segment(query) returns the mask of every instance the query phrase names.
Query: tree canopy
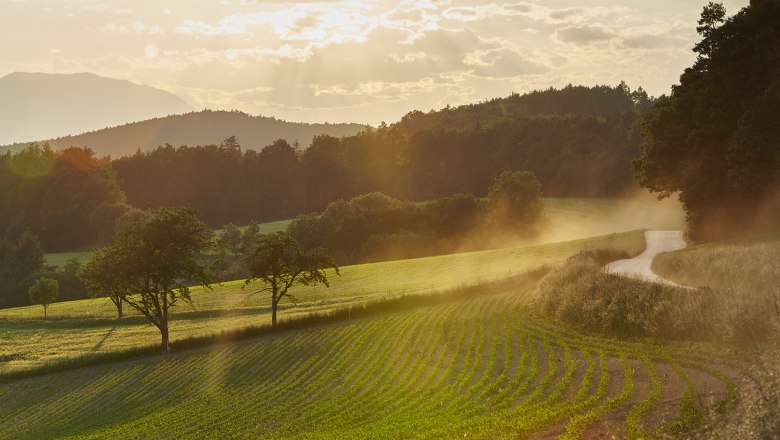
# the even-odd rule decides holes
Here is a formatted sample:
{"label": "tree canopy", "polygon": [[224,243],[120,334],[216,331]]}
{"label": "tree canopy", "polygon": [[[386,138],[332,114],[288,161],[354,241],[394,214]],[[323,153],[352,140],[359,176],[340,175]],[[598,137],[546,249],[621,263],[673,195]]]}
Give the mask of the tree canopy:
{"label": "tree canopy", "polygon": [[750,5],[731,17],[727,17],[722,4],[710,3],[705,7],[697,27],[702,39],[693,49],[698,55],[696,62],[682,74],[679,85],[674,86],[671,95],[659,98],[654,109],[646,114],[643,121],[643,138],[640,158],[634,162],[634,171],[641,185],[664,197],[678,192],[686,212],[691,235],[696,240],[712,240],[734,234],[771,229],[780,225],[780,124],[776,123],[780,110],[780,55],[777,50],[780,40],[780,0],[753,0]]}
{"label": "tree canopy", "polygon": [[94,297],[106,297],[110,299],[117,309],[118,319],[123,317],[123,305],[127,295],[131,293],[126,274],[122,257],[117,247],[108,246],[96,250],[89,261],[80,268],[79,276],[83,281],[89,296]]}
{"label": "tree canopy", "polygon": [[[209,286],[208,275],[201,255],[210,245],[213,232],[198,220],[195,212],[187,208],[160,208],[145,220],[125,226],[116,235],[113,244],[102,253],[115,256],[128,292],[124,299],[127,304],[140,312],[160,331],[163,351],[169,351],[169,328],[170,310],[181,300],[187,302],[191,301],[189,288],[194,285]],[[112,279],[102,278],[99,282],[109,285]]]}
{"label": "tree canopy", "polygon": [[42,305],[44,309],[44,320],[47,316],[47,309],[49,305],[54,302],[59,294],[59,285],[56,280],[49,278],[39,278],[29,289],[29,296],[31,304]]}
{"label": "tree canopy", "polygon": [[336,274],[340,272],[332,257],[323,248],[319,248],[303,251],[293,237],[286,233],[280,232],[273,234],[263,234],[258,236],[245,252],[244,260],[250,276],[246,281],[247,285],[257,281],[262,283],[263,287],[253,294],[265,292],[270,293],[271,297],[272,317],[272,325],[277,324],[277,311],[279,303],[284,297],[294,300],[294,296],[290,294],[289,289],[296,285],[303,285],[307,286],[322,284],[330,286],[325,269],[333,269]]}

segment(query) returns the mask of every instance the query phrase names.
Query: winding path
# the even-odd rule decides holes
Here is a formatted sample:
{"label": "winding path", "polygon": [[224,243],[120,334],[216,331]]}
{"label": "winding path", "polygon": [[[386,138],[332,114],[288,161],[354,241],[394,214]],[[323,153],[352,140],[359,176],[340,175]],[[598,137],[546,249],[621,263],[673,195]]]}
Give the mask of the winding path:
{"label": "winding path", "polygon": [[652,281],[669,284],[675,284],[675,283],[659,276],[651,271],[651,264],[656,255],[660,253],[673,251],[685,248],[687,245],[684,239],[682,231],[645,231],[645,237],[647,246],[644,252],[638,256],[631,259],[619,260],[608,264],[606,267],[607,272]]}

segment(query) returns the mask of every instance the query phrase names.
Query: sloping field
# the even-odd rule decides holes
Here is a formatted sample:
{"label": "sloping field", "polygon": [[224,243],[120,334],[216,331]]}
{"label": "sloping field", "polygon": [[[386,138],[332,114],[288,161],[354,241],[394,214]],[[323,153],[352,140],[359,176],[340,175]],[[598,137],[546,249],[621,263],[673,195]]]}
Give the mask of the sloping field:
{"label": "sloping field", "polygon": [[526,292],[501,293],[355,321],[290,332],[262,338],[174,354],[55,373],[41,377],[0,382],[0,439],[86,438],[474,438],[557,437],[572,438],[614,435],[618,438],[657,438],[662,431],[678,435],[697,423],[705,411],[727,408],[734,392],[726,372],[731,371],[729,360],[701,353],[578,335],[524,312]]}
{"label": "sloping field", "polygon": [[[340,276],[331,276],[332,286],[328,290],[324,286],[296,289],[297,304],[282,303],[280,320],[378,299],[407,294],[428,293],[505,278],[546,265],[556,264],[580,250],[602,247],[624,248],[632,255],[640,253],[645,247],[642,231],[626,233],[568,242],[475,252],[343,267]],[[159,344],[159,333],[141,317],[128,310],[129,316],[117,321],[114,307],[106,298],[51,304],[48,312],[49,320],[42,320],[42,308],[37,306],[0,310],[0,373],[22,368],[34,367],[56,359]],[[270,300],[264,295],[247,296],[251,290],[242,290],[243,282],[238,281],[217,286],[211,291],[202,289],[193,293],[194,306],[182,304],[174,308],[171,324],[171,338],[174,342],[186,337],[208,335],[222,331],[270,323]]]}

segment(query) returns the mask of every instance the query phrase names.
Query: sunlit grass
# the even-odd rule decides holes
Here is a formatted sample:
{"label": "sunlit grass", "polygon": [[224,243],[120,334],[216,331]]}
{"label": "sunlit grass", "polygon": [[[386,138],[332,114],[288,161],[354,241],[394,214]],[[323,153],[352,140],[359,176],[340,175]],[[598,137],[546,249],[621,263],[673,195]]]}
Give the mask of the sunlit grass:
{"label": "sunlit grass", "polygon": [[[298,299],[297,305],[289,302],[282,303],[280,319],[287,319],[304,314],[329,310],[346,305],[398,295],[433,292],[505,278],[542,266],[556,264],[580,250],[604,247],[622,248],[633,254],[641,252],[645,245],[642,231],[626,233],[567,242],[351,266],[341,267],[341,276],[330,276],[332,286],[328,289],[323,286],[296,289],[292,292]],[[0,364],[0,371],[32,367],[51,360],[93,352],[112,351],[159,343],[159,332],[131,310],[123,320],[115,320],[115,307],[106,299],[91,299],[49,305],[49,321],[42,320],[42,307],[36,306],[0,310],[0,357],[8,361]],[[171,324],[171,338],[174,343],[178,339],[268,323],[270,319],[270,300],[264,295],[249,296],[252,285],[243,291],[244,282],[239,280],[214,286],[214,290],[197,289],[192,293],[193,305],[181,304],[174,308]]]}
{"label": "sunlit grass", "polygon": [[[295,331],[290,331],[235,343],[217,344],[164,356],[151,356],[23,379],[0,381],[3,411],[0,415],[0,439],[75,438],[125,438],[129,433],[140,438],[168,438],[174,431],[177,438],[478,438],[485,439],[567,435],[571,438],[594,436],[591,427],[604,419],[609,420],[612,434],[644,433],[646,438],[657,438],[660,428],[685,414],[683,406],[666,405],[655,413],[659,394],[677,401],[688,391],[666,384],[684,381],[692,371],[700,378],[721,367],[728,359],[650,344],[584,336],[527,312],[528,286],[517,289],[499,290],[478,296]],[[730,385],[728,379],[690,381],[704,405],[712,406],[728,401],[731,395],[721,392]],[[656,370],[663,367],[665,382],[642,385],[658,377]]]}

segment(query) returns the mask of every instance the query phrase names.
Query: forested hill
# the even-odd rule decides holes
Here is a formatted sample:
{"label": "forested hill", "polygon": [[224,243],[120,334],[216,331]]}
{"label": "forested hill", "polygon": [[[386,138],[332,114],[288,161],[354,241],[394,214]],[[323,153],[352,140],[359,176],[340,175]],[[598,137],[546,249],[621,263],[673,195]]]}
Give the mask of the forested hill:
{"label": "forested hill", "polygon": [[469,130],[496,119],[509,118],[519,119],[532,116],[545,115],[571,115],[600,117],[605,118],[628,112],[645,111],[653,107],[653,101],[641,87],[632,92],[624,82],[617,86],[600,86],[590,87],[569,85],[561,89],[550,88],[520,95],[515,93],[507,97],[497,98],[483,102],[428,112],[413,111],[404,116],[401,121],[393,125],[397,130],[409,134],[420,131],[435,129],[446,129]]}
{"label": "forested hill", "polygon": [[[79,135],[63,137],[46,141],[54,149],[64,149],[72,146],[92,148],[99,156],[110,156],[114,158],[132,154],[139,150],[146,151],[161,145],[170,144],[176,146],[218,144],[227,137],[235,135],[240,139],[245,149],[259,149],[277,139],[285,139],[291,144],[297,141],[304,147],[309,145],[315,135],[325,134],[337,137],[353,135],[366,127],[359,124],[315,124],[288,122],[271,117],[255,116],[236,111],[220,111],[205,110],[141,121],[85,133]],[[26,144],[17,144],[6,148],[13,151],[22,148]]]}
{"label": "forested hill", "polygon": [[230,221],[237,223],[278,219],[323,210],[331,202],[377,191],[405,200],[430,200],[461,193],[484,196],[496,177],[504,171],[528,170],[536,175],[547,197],[618,195],[633,185],[630,163],[638,154],[641,111],[652,106],[652,101],[643,90],[631,91],[624,83],[614,87],[600,86],[591,88],[575,86],[506,97],[476,104],[427,112],[413,111],[394,124],[364,130],[353,136],[316,136],[311,144],[301,143],[305,150],[300,153],[286,142],[275,142],[258,152],[246,148],[257,144],[238,133],[232,143],[199,147],[192,145],[206,145],[211,136],[189,143],[189,147],[166,147],[112,161],[119,183],[131,205],[142,209],[181,205],[196,208],[210,225],[218,226]]}

